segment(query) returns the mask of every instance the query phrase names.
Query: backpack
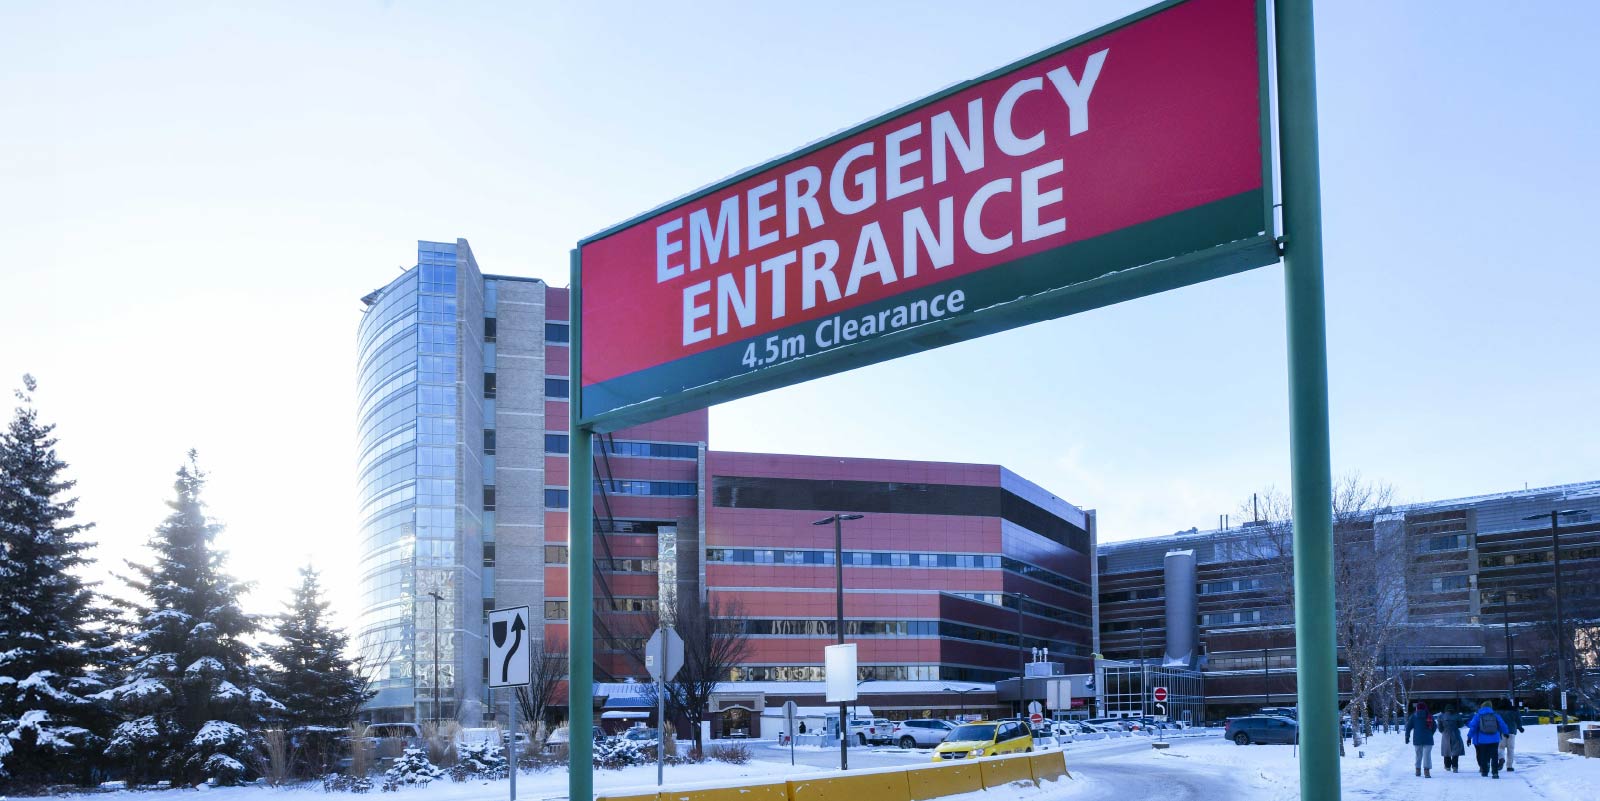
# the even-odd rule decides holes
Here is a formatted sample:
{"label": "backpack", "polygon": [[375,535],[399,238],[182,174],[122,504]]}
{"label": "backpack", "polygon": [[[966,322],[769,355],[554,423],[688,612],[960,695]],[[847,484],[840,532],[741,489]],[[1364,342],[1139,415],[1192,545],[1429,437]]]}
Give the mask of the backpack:
{"label": "backpack", "polygon": [[1425,720],[1425,724],[1426,730],[1430,732],[1437,732],[1437,726],[1432,715],[1428,714]]}
{"label": "backpack", "polygon": [[1480,733],[1487,734],[1498,734],[1498,728],[1499,726],[1497,716],[1492,712],[1480,717],[1479,726]]}

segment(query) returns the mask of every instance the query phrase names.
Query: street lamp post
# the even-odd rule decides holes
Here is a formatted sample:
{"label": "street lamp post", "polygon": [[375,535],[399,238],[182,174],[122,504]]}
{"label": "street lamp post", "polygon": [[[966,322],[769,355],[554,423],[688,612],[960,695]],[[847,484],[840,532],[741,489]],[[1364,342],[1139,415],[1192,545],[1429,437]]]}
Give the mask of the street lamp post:
{"label": "street lamp post", "polygon": [[1139,659],[1141,666],[1140,703],[1141,718],[1147,716],[1148,674],[1145,647],[1145,629],[1142,625],[1139,629]]}
{"label": "street lamp post", "polygon": [[441,721],[440,696],[439,614],[439,604],[443,597],[436,590],[429,590],[426,594],[433,599],[433,715],[436,727]]}
{"label": "street lamp post", "polygon": [[1427,676],[1427,672],[1421,672],[1414,675],[1410,685],[1407,689],[1406,706],[1404,713],[1409,716],[1414,704],[1413,700],[1413,696],[1418,692],[1417,687],[1419,680]]}
{"label": "street lamp post", "polygon": [[1270,677],[1269,647],[1265,645],[1262,647],[1263,665],[1263,687],[1266,700],[1264,706],[1271,707]]}
{"label": "street lamp post", "polygon": [[[842,540],[842,522],[848,520],[860,520],[864,515],[837,513],[829,517],[812,523],[817,526],[833,524],[835,537],[834,558],[836,573],[836,642],[840,645],[845,644],[844,619],[844,602]],[[847,702],[840,701],[839,706],[840,747],[841,771],[848,770],[848,728],[849,722]]]}
{"label": "street lamp post", "polygon": [[[1565,695],[1567,683],[1565,675],[1566,661],[1565,627],[1562,604],[1562,590],[1561,559],[1558,521],[1560,517],[1579,515],[1587,511],[1582,509],[1570,509],[1568,510],[1552,510],[1548,515],[1551,527],[1554,584],[1555,630],[1556,660],[1558,672],[1557,692],[1562,693],[1562,713],[1566,714]],[[1540,514],[1523,518],[1529,521],[1542,519],[1546,515]]]}
{"label": "street lamp post", "polygon": [[1515,694],[1515,677],[1513,657],[1513,643],[1509,628],[1509,605],[1508,594],[1505,590],[1500,593],[1503,618],[1503,627],[1505,643],[1507,684],[1507,700],[1510,708],[1516,709]]}
{"label": "street lamp post", "polygon": [[960,707],[960,716],[963,721],[965,720],[965,695],[970,692],[974,692],[983,688],[979,687],[973,687],[965,689],[957,689],[949,687],[941,688],[948,692],[954,692],[958,694]]}

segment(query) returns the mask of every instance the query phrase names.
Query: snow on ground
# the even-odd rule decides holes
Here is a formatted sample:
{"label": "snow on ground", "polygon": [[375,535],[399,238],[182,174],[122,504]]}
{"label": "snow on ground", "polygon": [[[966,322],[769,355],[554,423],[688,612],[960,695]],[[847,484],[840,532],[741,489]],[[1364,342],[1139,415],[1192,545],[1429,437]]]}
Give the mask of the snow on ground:
{"label": "snow on ground", "polygon": [[[1064,749],[1073,778],[1035,787],[1022,786],[952,797],[950,801],[996,801],[1014,798],[1043,801],[1125,797],[1118,787],[1132,775],[1159,782],[1170,779],[1202,791],[1201,796],[1240,801],[1292,801],[1298,794],[1297,750],[1287,745],[1237,746],[1211,733],[1175,738],[1168,750],[1141,748],[1130,738],[1068,744]],[[1416,778],[1412,771],[1412,750],[1399,733],[1377,734],[1358,750],[1349,745],[1341,764],[1342,796],[1367,801],[1502,801],[1525,798],[1552,801],[1595,801],[1600,795],[1600,760],[1557,753],[1554,726],[1531,726],[1518,738],[1517,771],[1502,772],[1500,780],[1479,777],[1471,755],[1463,757],[1461,773],[1446,773],[1435,745],[1433,779]],[[757,758],[742,766],[715,762],[666,768],[666,788],[687,789],[694,786],[778,781],[790,776],[833,772],[832,767],[790,766],[783,752],[767,743],[751,743]],[[371,791],[372,801],[496,801],[508,797],[506,780],[456,783],[444,779],[425,787],[404,788],[392,794]],[[316,782],[287,788],[243,787],[206,790],[217,801],[335,801]],[[518,774],[518,798],[527,801],[549,801],[566,798],[567,773],[561,770]],[[655,789],[655,766],[595,771],[596,792],[614,792],[628,788]],[[902,752],[897,749],[871,749],[876,753],[903,758],[907,765],[924,764],[929,751]]]}

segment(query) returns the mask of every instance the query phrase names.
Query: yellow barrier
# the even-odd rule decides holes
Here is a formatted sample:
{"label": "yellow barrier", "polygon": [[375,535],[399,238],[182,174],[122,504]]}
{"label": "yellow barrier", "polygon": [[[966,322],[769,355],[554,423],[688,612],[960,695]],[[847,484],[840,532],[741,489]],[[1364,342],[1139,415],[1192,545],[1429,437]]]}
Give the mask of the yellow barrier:
{"label": "yellow barrier", "polygon": [[995,757],[980,760],[982,778],[985,789],[996,789],[1018,781],[1033,782],[1033,774],[1029,754],[1020,754],[1015,756]]}
{"label": "yellow barrier", "polygon": [[910,768],[906,771],[910,801],[927,801],[935,798],[979,791],[984,789],[980,765],[972,761],[955,761],[947,764]]}
{"label": "yellow barrier", "polygon": [[[817,778],[801,777],[787,780],[788,801],[911,801],[907,773],[904,769],[892,772],[872,773]],[[679,801],[675,797],[669,800],[664,795],[661,801]],[[693,801],[721,801],[710,799],[696,799]],[[749,801],[766,801],[763,799],[749,799]]]}
{"label": "yellow barrier", "polygon": [[1061,750],[1030,755],[1030,760],[1034,781],[1055,781],[1063,777],[1071,778],[1065,764],[1064,754]]}
{"label": "yellow barrier", "polygon": [[659,795],[659,801],[789,801],[790,795],[787,782],[774,782],[744,786],[711,788],[687,790],[662,790]]}
{"label": "yellow barrier", "polygon": [[630,793],[623,795],[618,795],[596,794],[596,801],[658,801],[659,797],[658,793],[654,792],[649,792],[645,793]]}

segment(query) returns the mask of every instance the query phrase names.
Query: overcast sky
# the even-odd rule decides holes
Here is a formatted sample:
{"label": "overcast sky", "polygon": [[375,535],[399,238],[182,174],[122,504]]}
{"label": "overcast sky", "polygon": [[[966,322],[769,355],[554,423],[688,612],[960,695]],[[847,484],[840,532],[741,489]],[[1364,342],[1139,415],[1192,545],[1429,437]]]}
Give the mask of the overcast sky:
{"label": "overcast sky", "polygon": [[[199,448],[235,572],[260,584],[252,608],[273,612],[306,559],[323,568],[348,621],[354,614],[354,343],[361,296],[415,262],[415,240],[468,238],[484,270],[566,283],[567,251],[578,238],[725,175],[1134,11],[1143,2],[929,3],[422,3],[401,1],[257,5],[7,2],[0,19],[0,385],[34,373],[43,417],[54,422],[106,562],[136,555],[157,522],[186,449]],[[1600,7],[1590,3],[1321,2],[1318,22],[1334,469],[1392,483],[1400,500],[1425,500],[1600,478],[1600,276],[1594,257],[1597,95],[1591,60]],[[711,414],[713,448],[1001,463],[1100,516],[1106,540],[1211,527],[1265,485],[1287,486],[1287,410],[1281,270],[1275,266],[718,407]]]}

